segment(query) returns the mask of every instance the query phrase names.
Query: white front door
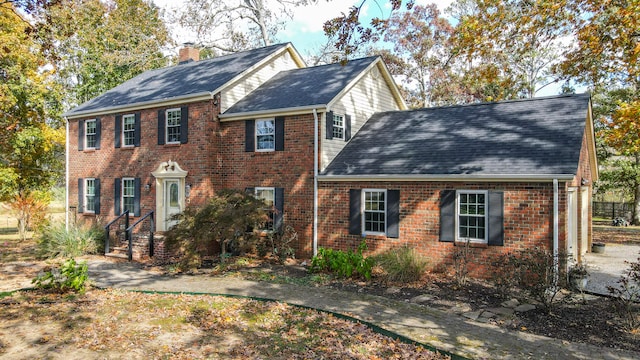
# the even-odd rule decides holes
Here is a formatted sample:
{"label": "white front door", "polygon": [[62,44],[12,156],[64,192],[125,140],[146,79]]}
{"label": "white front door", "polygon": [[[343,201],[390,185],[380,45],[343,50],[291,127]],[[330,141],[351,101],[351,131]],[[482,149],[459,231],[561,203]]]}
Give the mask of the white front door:
{"label": "white front door", "polygon": [[577,261],[578,257],[578,223],[578,204],[577,193],[576,188],[569,188],[568,195],[567,207],[568,205],[567,214],[568,212],[567,221],[567,255],[571,256],[573,261]]}
{"label": "white front door", "polygon": [[182,209],[181,210],[180,188],[180,180],[176,179],[166,179],[164,182],[164,194],[165,220],[165,229],[167,230],[179,221],[171,218],[175,215],[180,213]]}

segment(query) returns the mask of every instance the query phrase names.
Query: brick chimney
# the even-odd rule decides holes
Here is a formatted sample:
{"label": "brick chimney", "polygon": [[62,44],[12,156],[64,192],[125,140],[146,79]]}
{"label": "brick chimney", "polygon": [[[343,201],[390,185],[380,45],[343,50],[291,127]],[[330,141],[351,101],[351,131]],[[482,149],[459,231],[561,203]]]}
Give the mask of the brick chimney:
{"label": "brick chimney", "polygon": [[199,49],[197,49],[194,45],[194,43],[188,42],[183,44],[183,46],[179,51],[179,64],[187,63],[191,61],[199,61]]}

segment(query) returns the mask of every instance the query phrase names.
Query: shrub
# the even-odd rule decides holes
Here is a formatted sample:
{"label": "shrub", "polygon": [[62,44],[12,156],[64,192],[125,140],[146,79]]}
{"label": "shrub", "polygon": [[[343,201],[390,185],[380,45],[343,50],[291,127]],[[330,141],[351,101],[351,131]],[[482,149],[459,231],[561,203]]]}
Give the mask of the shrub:
{"label": "shrub", "polygon": [[622,326],[624,330],[631,332],[637,332],[640,328],[640,257],[634,262],[630,262],[626,261],[629,267],[617,282],[618,287],[607,286],[609,293],[613,296],[614,308],[622,321]]}
{"label": "shrub", "polygon": [[386,274],[385,276],[388,281],[395,282],[411,282],[420,280],[426,269],[428,262],[425,258],[418,254],[414,249],[407,246],[403,246],[401,247],[387,251],[375,257],[376,263],[382,267]]}
{"label": "shrub", "polygon": [[249,243],[255,242],[258,238],[258,233],[247,229],[260,228],[269,218],[263,201],[243,191],[235,190],[220,190],[202,207],[187,207],[184,212],[174,217],[180,222],[165,233],[165,244],[169,252],[178,254],[181,258],[179,266],[183,268],[194,268],[200,266],[202,257],[210,248],[212,242],[217,242],[222,250],[221,258],[224,262],[228,250],[247,248]]}
{"label": "shrub", "polygon": [[43,273],[32,280],[32,283],[39,289],[49,289],[62,292],[72,291],[80,293],[84,293],[86,286],[86,282],[88,278],[88,268],[86,262],[77,263],[73,258],[69,258],[59,268],[53,267],[46,269]]}
{"label": "shrub", "polygon": [[45,258],[50,258],[61,257],[65,258],[76,257],[87,254],[98,254],[104,247],[104,230],[100,225],[94,224],[90,226],[72,225],[67,229],[64,223],[55,223],[42,227],[39,231],[37,239],[37,251],[39,256]]}
{"label": "shrub", "polygon": [[[502,272],[502,275],[494,275],[494,279],[498,280],[498,288],[504,290],[508,289],[515,284],[519,287],[524,290],[532,297],[541,303],[547,312],[551,311],[556,297],[565,283],[565,278],[556,273],[556,261],[558,269],[563,269],[567,261],[567,255],[564,253],[559,253],[556,258],[552,252],[542,249],[536,249],[534,248],[503,255],[500,262],[495,262],[494,274]],[[509,280],[507,277],[513,277]]]}
{"label": "shrub", "polygon": [[280,263],[284,263],[287,258],[293,258],[295,255],[295,249],[290,245],[297,243],[298,235],[294,228],[287,224],[283,224],[280,230],[271,232],[258,243],[257,246],[258,255],[262,257],[266,256],[269,253],[276,258]]}
{"label": "shrub", "polygon": [[453,254],[454,268],[454,273],[456,281],[459,286],[463,286],[467,284],[469,271],[468,269],[468,265],[472,254],[472,250],[470,246],[470,241],[468,238],[462,246],[456,246]]}
{"label": "shrub", "polygon": [[312,272],[330,271],[341,277],[349,278],[361,276],[368,280],[371,278],[372,269],[374,264],[374,259],[371,257],[364,257],[362,254],[367,247],[364,239],[358,247],[356,253],[350,250],[346,252],[339,250],[319,248],[318,254],[312,258],[310,270]]}

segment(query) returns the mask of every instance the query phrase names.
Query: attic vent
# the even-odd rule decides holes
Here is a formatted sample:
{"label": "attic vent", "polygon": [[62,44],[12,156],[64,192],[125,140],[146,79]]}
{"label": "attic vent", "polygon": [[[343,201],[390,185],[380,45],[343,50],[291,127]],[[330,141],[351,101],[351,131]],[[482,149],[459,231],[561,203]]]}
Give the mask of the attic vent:
{"label": "attic vent", "polygon": [[183,47],[179,51],[179,64],[184,64],[193,61],[199,61],[199,50],[195,47],[194,43],[188,42],[183,44]]}

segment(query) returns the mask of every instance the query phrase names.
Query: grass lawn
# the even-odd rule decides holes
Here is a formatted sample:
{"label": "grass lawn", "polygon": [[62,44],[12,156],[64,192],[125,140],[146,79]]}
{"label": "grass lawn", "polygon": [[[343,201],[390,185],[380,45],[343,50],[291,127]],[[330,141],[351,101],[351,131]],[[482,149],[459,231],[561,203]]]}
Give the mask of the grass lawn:
{"label": "grass lawn", "polygon": [[325,313],[295,307],[280,303],[201,295],[150,294],[90,288],[85,294],[60,294],[39,290],[9,291],[31,286],[30,280],[51,263],[35,259],[36,244],[32,237],[22,242],[14,228],[3,227],[0,217],[0,359],[68,358],[79,359],[278,359],[445,359],[440,355],[418,346],[403,343],[376,333],[362,324],[341,319]]}

